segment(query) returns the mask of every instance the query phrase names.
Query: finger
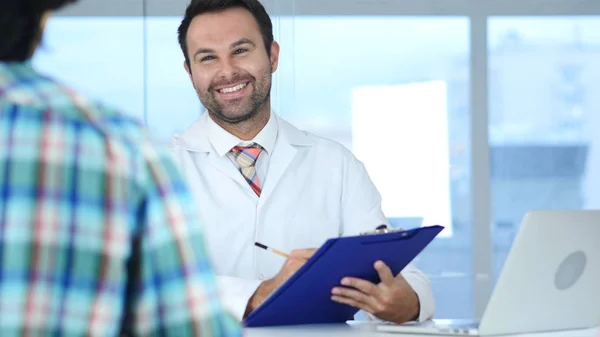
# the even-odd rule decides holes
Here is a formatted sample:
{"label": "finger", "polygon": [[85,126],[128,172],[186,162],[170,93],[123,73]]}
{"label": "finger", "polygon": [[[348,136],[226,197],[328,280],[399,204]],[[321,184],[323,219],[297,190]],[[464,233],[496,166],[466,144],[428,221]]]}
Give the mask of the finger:
{"label": "finger", "polygon": [[282,268],[279,272],[275,277],[277,279],[278,285],[286,281],[294,274],[305,264],[306,260],[297,258],[288,258]]}
{"label": "finger", "polygon": [[351,306],[370,313],[374,315],[374,310],[368,305],[364,303],[353,300],[353,299],[335,295],[334,295],[330,297],[333,301]]}
{"label": "finger", "polygon": [[391,270],[385,263],[381,261],[377,261],[374,265],[374,266],[378,273],[380,278],[381,282],[387,285],[392,284],[394,281],[394,275],[393,275]]}
{"label": "finger", "polygon": [[283,268],[282,269],[294,270],[294,271],[299,269],[300,268],[306,263],[306,260],[301,258],[293,257],[289,257],[286,261]]}
{"label": "finger", "polygon": [[373,296],[377,296],[378,292],[380,291],[376,285],[368,281],[356,278],[348,277],[342,279],[341,284],[347,287],[355,288],[365,294]]}
{"label": "finger", "polygon": [[370,306],[374,306],[374,301],[376,301],[375,297],[371,296],[352,288],[338,287],[332,288],[332,295],[347,298],[352,300],[358,303],[362,303]]}
{"label": "finger", "polygon": [[290,257],[301,258],[306,259],[310,259],[317,249],[296,249],[298,250],[294,250],[290,253]]}

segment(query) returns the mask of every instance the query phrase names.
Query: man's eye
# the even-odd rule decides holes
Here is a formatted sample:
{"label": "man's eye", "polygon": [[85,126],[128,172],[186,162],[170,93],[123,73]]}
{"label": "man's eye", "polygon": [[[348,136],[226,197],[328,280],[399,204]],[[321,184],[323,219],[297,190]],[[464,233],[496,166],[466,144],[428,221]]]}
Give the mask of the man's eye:
{"label": "man's eye", "polygon": [[238,49],[236,50],[235,50],[234,54],[239,54],[243,53],[247,51],[247,49]]}
{"label": "man's eye", "polygon": [[206,56],[202,58],[201,61],[209,61],[214,59],[214,56]]}

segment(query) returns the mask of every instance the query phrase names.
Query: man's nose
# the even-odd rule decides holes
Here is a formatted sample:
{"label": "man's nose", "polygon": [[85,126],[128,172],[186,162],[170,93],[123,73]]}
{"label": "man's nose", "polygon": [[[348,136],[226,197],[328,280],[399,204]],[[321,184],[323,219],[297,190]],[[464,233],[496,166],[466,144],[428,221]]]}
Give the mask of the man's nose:
{"label": "man's nose", "polygon": [[219,69],[218,76],[223,78],[230,79],[237,75],[239,71],[238,67],[230,60],[224,59],[225,60],[222,59],[220,63],[220,67]]}

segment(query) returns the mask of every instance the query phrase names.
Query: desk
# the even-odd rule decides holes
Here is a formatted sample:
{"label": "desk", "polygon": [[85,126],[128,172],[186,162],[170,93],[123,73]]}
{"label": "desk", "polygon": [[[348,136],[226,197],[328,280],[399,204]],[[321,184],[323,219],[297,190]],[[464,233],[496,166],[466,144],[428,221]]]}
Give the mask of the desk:
{"label": "desk", "polygon": [[[426,335],[404,334],[377,332],[375,329],[376,325],[372,323],[366,322],[365,323],[343,324],[319,325],[296,326],[280,327],[258,328],[248,328],[244,329],[244,336],[247,337],[342,337],[429,337],[433,335]],[[593,329],[561,332],[518,335],[514,335],[514,337],[599,337],[599,329],[595,328]]]}

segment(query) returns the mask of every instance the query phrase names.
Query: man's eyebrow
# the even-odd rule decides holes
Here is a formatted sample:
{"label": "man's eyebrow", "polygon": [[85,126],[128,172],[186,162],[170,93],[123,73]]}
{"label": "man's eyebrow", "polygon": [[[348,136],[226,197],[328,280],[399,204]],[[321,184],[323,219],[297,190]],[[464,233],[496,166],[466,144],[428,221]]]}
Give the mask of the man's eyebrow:
{"label": "man's eyebrow", "polygon": [[207,48],[200,48],[195,52],[194,57],[195,57],[201,54],[215,53],[214,52],[214,50]]}
{"label": "man's eyebrow", "polygon": [[230,45],[230,49],[232,49],[244,44],[249,44],[254,47],[255,47],[255,43],[252,41],[246,38],[243,38],[235,42]]}
{"label": "man's eyebrow", "polygon": [[[235,42],[234,42],[230,45],[230,49],[232,49],[245,44],[248,44],[254,47],[256,46],[254,42],[249,39],[245,38],[243,38],[239,40]],[[214,53],[216,52],[212,49],[208,48],[198,48],[194,54],[194,57],[199,56],[197,55],[204,54]]]}

